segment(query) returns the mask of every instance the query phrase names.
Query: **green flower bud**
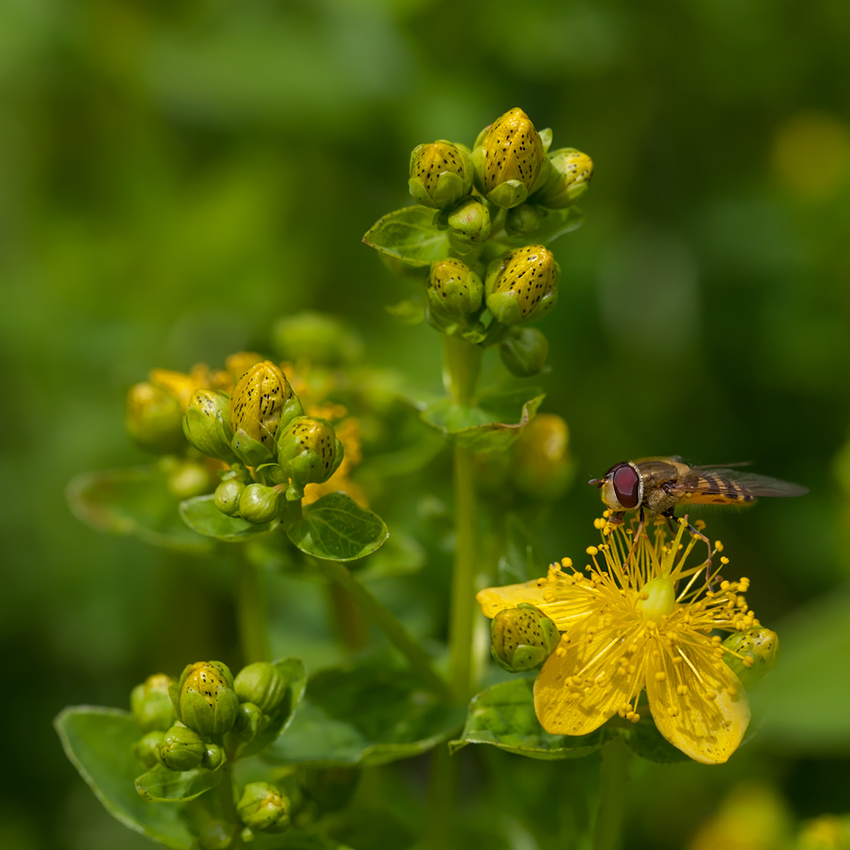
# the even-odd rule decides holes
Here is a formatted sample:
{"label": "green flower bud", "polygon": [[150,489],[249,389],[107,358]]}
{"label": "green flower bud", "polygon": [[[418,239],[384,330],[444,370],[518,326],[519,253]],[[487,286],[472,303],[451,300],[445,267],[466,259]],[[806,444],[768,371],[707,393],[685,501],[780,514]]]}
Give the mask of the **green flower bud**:
{"label": "green flower bud", "polygon": [[230,401],[230,424],[234,434],[231,446],[236,455],[251,467],[272,460],[277,431],[303,412],[300,402],[280,369],[268,360],[251,367],[236,383]]}
{"label": "green flower bud", "polygon": [[549,312],[557,301],[557,286],[560,275],[560,269],[551,252],[542,245],[529,245],[515,250],[489,264],[485,283],[486,303],[494,318],[503,324],[512,325],[541,318]]}
{"label": "green flower bud", "polygon": [[257,483],[246,485],[239,498],[239,516],[251,523],[258,524],[269,522],[275,518],[278,512],[278,507],[280,491],[276,488]]}
{"label": "green flower bud", "polygon": [[247,742],[253,741],[270,723],[271,718],[252,702],[240,703],[234,730],[240,739]]}
{"label": "green flower bud", "polygon": [[282,832],[288,829],[290,825],[290,801],[273,785],[263,782],[252,782],[246,786],[237,806],[238,815],[244,824],[252,830],[267,832]]}
{"label": "green flower bud", "polygon": [[276,665],[266,662],[255,662],[244,667],[236,676],[234,682],[234,689],[241,703],[252,703],[269,715],[275,714],[286,699],[288,694],[288,682],[287,678]]}
{"label": "green flower bud", "polygon": [[208,493],[216,478],[205,463],[192,460],[186,460],[172,456],[160,458],[160,468],[166,472],[168,490],[176,499],[183,500]]}
{"label": "green flower bud", "polygon": [[234,516],[238,514],[239,508],[240,498],[245,488],[245,484],[236,478],[229,478],[219,484],[214,493],[214,503],[217,509],[228,516]]}
{"label": "green flower bud", "polygon": [[201,764],[202,767],[211,770],[217,770],[223,764],[226,759],[226,755],[224,749],[219,745],[207,742]]}
{"label": "green flower bud", "polygon": [[331,366],[354,362],[362,356],[363,344],[359,336],[341,321],[334,317],[314,312],[306,312],[283,318],[275,323],[272,334],[275,349],[280,357],[294,361],[301,357],[307,358],[310,362]]}
{"label": "green flower bud", "polygon": [[132,439],[144,449],[159,454],[168,454],[181,451],[185,446],[182,428],[183,410],[177,398],[165,388],[149,383],[139,383],[130,388],[127,398],[126,415],[126,428]]}
{"label": "green flower bud", "polygon": [[238,700],[234,691],[232,675],[226,665],[218,661],[190,663],[184,670],[177,685],[172,685],[169,691],[179,720],[188,727],[206,738],[222,735],[232,727],[236,719],[238,707]]}
{"label": "green flower bud", "polygon": [[133,750],[134,756],[147,768],[149,769],[159,764],[158,749],[164,738],[164,732],[160,730],[156,730],[147,733],[133,745]]}
{"label": "green flower bud", "polygon": [[539,229],[541,221],[541,214],[538,207],[529,203],[523,203],[508,210],[505,219],[505,228],[508,235],[524,237],[532,234]]}
{"label": "green flower bud", "polygon": [[442,140],[433,143],[418,145],[411,154],[409,188],[411,195],[417,203],[437,209],[444,209],[452,205],[471,192],[473,180],[473,172],[468,150],[463,146]]}
{"label": "green flower bud", "polygon": [[445,217],[446,223],[451,232],[465,242],[477,245],[486,241],[491,233],[491,217],[488,207],[477,198],[469,197],[453,208]]}
{"label": "green flower bud", "polygon": [[573,467],[569,452],[569,432],[567,424],[561,416],[545,413],[536,416],[531,420],[511,448],[511,475],[515,484],[524,493],[536,499],[554,499],[563,494],[573,475]]}
{"label": "green flower bud", "polygon": [[158,748],[159,761],[168,769],[179,772],[193,769],[201,763],[206,750],[206,745],[197,732],[183,726],[173,726],[165,734]]}
{"label": "green flower bud", "polygon": [[534,328],[522,327],[512,327],[507,337],[501,343],[499,347],[501,358],[504,364],[513,375],[520,377],[529,377],[540,373],[544,368],[548,354],[549,346],[548,341],[543,333]]}
{"label": "green flower bud", "polygon": [[322,483],[330,478],[343,459],[344,449],[332,426],[323,419],[303,416],[295,419],[282,433],[278,448],[278,462],[291,482],[285,496],[290,501],[302,498],[307,483]]}
{"label": "green flower bud", "polygon": [[578,201],[588,190],[593,171],[593,163],[589,156],[573,148],[563,148],[548,154],[548,158],[552,166],[549,178],[541,190],[534,195],[534,202],[551,209],[556,209],[566,207]]}
{"label": "green flower bud", "polygon": [[549,175],[550,166],[545,155],[544,143],[528,117],[521,109],[515,108],[506,113],[480,134],[471,156],[474,169],[476,186],[487,199],[498,206],[507,209],[523,203],[531,193],[542,186]]}
{"label": "green flower bud", "polygon": [[468,266],[459,260],[447,259],[432,263],[427,290],[428,321],[437,329],[449,333],[465,329],[470,323],[471,318],[481,310],[483,298],[483,285],[479,276]]}
{"label": "green flower bud", "polygon": [[335,768],[306,768],[300,775],[300,783],[305,793],[318,804],[323,812],[337,811],[345,807],[354,795],[363,772],[357,769],[337,767]]}
{"label": "green flower bud", "polygon": [[137,685],[131,693],[130,700],[131,711],[135,720],[143,731],[166,730],[172,726],[175,720],[174,708],[169,695],[169,689],[174,683],[172,678],[164,674],[155,674],[147,678],[144,683]]}
{"label": "green flower bud", "polygon": [[230,426],[230,398],[226,393],[199,388],[192,396],[184,416],[182,425],[184,434],[189,443],[203,454],[230,463],[236,459],[230,445],[233,435]]}
{"label": "green flower bud", "polygon": [[559,632],[553,621],[534,606],[527,603],[521,603],[515,608],[505,609],[499,612],[491,621],[491,655],[499,665],[510,672],[520,672],[535,669],[541,666],[558,645],[560,638]]}
{"label": "green flower bud", "polygon": [[738,677],[745,687],[751,687],[773,669],[779,658],[779,639],[776,633],[763,627],[756,627],[745,632],[733,633],[723,641],[723,646],[736,654],[725,654],[723,659],[726,664]]}

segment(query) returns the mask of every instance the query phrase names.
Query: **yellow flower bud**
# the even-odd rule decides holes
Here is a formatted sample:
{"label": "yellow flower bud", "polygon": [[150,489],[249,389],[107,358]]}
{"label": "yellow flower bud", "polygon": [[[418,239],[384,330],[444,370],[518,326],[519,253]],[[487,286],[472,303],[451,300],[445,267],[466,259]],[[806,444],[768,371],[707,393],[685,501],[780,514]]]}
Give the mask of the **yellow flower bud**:
{"label": "yellow flower bud", "polygon": [[551,251],[540,245],[529,245],[515,250],[490,264],[485,282],[486,304],[495,319],[506,325],[512,325],[541,318],[550,311],[557,301],[557,286],[561,271]]}
{"label": "yellow flower bud", "polygon": [[238,700],[233,687],[233,679],[229,669],[220,661],[190,663],[184,670],[178,684],[170,687],[170,694],[179,720],[190,729],[205,737],[222,735],[232,727],[236,719],[238,708]]}
{"label": "yellow flower bud", "polygon": [[518,488],[528,495],[540,499],[555,499],[563,493],[573,474],[573,465],[570,459],[569,446],[569,432],[567,424],[559,415],[543,413],[536,416],[530,421],[519,438],[512,446],[511,475]]}
{"label": "yellow flower bud", "polygon": [[177,398],[167,390],[151,383],[139,383],[130,388],[127,399],[126,414],[126,426],[128,432],[138,445],[149,451],[161,454],[176,453],[186,446],[182,428],[183,410]]}
{"label": "yellow flower bud", "polygon": [[325,482],[334,473],[342,461],[344,454],[343,446],[330,423],[320,418],[303,416],[295,419],[282,433],[279,441],[278,462],[291,482],[286,492],[286,498],[291,501],[303,497],[305,484]]}
{"label": "yellow flower bud", "polygon": [[275,446],[275,438],[280,426],[303,412],[300,403],[282,372],[277,366],[269,361],[264,361],[251,367],[236,383],[230,401],[230,425],[234,434],[232,445],[234,452],[249,465],[255,466],[272,459]]}
{"label": "yellow flower bud", "polygon": [[552,166],[550,176],[543,188],[534,195],[533,202],[552,209],[567,207],[581,198],[587,192],[593,171],[593,162],[589,156],[573,148],[563,148],[549,154],[548,158]]}
{"label": "yellow flower bud", "polygon": [[290,800],[274,786],[264,782],[253,782],[246,785],[244,792],[237,805],[237,811],[242,822],[248,827],[253,830],[265,832],[282,832],[290,827]]}
{"label": "yellow flower bud", "polygon": [[438,209],[444,209],[456,203],[472,190],[473,172],[467,148],[444,140],[436,142],[417,146],[411,153],[409,189],[411,195],[417,203]]}
{"label": "yellow flower bud", "polygon": [[521,109],[515,108],[504,114],[480,135],[471,156],[474,168],[477,188],[492,202],[503,208],[511,208],[524,202],[531,193],[542,185],[541,178],[548,177],[549,167],[542,138],[528,117]]}
{"label": "yellow flower bud", "polygon": [[169,687],[174,684],[172,678],[164,674],[156,674],[148,677],[145,682],[136,686],[131,693],[130,702],[131,710],[135,720],[144,731],[159,730],[163,731],[169,728],[173,723],[175,718],[174,709],[169,694]]}

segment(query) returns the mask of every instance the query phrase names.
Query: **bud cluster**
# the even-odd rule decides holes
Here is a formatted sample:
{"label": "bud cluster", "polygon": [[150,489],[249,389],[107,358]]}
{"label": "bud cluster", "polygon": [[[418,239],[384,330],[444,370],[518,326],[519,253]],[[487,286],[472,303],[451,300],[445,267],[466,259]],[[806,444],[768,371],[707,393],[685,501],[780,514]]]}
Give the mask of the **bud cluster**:
{"label": "bud cluster", "polygon": [[[548,347],[541,333],[517,335],[510,332],[519,325],[543,318],[557,302],[560,268],[544,242],[572,228],[567,221],[580,222],[580,214],[565,210],[586,194],[594,166],[589,156],[574,148],[561,148],[551,151],[552,131],[538,131],[522,109],[513,108],[482,130],[471,147],[445,140],[419,145],[410,154],[409,192],[417,204],[433,210],[434,243],[446,245],[446,257],[432,259],[425,290],[425,318],[440,333],[464,338],[467,342],[482,346],[499,345],[504,364],[513,374],[524,377],[539,373],[544,368]],[[405,238],[394,232],[389,237],[399,239],[399,256],[404,256]],[[396,263],[399,272],[409,272],[411,267]],[[436,235],[448,231],[448,238]]]}

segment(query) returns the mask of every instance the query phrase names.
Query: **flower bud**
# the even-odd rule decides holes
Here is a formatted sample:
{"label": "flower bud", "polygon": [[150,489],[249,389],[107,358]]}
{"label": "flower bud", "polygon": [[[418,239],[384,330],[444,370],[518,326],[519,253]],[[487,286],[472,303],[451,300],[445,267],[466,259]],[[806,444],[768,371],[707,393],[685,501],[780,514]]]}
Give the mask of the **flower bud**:
{"label": "flower bud", "polygon": [[234,433],[231,445],[237,456],[251,467],[273,459],[276,432],[293,418],[303,413],[300,402],[280,369],[268,360],[253,366],[236,382],[230,402],[230,425]]}
{"label": "flower bud", "polygon": [[560,269],[551,252],[542,245],[529,245],[515,250],[490,264],[485,282],[486,303],[494,318],[503,324],[512,325],[541,318],[549,312],[557,301],[557,286],[560,275]]}
{"label": "flower bud", "polygon": [[234,682],[234,689],[241,703],[253,703],[266,713],[272,715],[276,713],[286,699],[288,692],[288,682],[286,677],[276,665],[266,662],[255,662],[244,667],[236,676]]}
{"label": "flower bud", "polygon": [[203,767],[210,770],[217,770],[223,764],[226,759],[226,753],[222,747],[213,743],[206,743],[201,765]]}
{"label": "flower bud", "polygon": [[241,494],[239,500],[239,516],[246,521],[256,524],[268,523],[275,518],[278,512],[278,504],[280,493],[278,489],[257,483],[246,485]]}
{"label": "flower bud", "polygon": [[184,415],[182,426],[185,437],[191,445],[203,454],[230,463],[236,459],[229,444],[233,436],[230,426],[230,398],[225,393],[211,390],[199,389],[194,392]]}
{"label": "flower bud", "polygon": [[205,463],[194,460],[180,458],[172,456],[160,458],[159,468],[166,474],[166,481],[168,490],[176,499],[183,500],[208,493],[217,478]]}
{"label": "flower bud", "polygon": [[[736,654],[725,654],[723,659],[726,664],[738,677],[745,687],[751,687],[773,669],[779,658],[779,639],[776,633],[763,627],[757,627],[744,632],[733,633],[723,641],[723,646]],[[752,659],[746,663],[744,659]]]}
{"label": "flower bud", "polygon": [[248,742],[252,741],[269,725],[271,718],[252,702],[240,702],[234,730],[238,737],[244,741]]}
{"label": "flower bud", "polygon": [[521,109],[515,108],[506,113],[480,134],[471,156],[474,169],[476,186],[487,199],[498,206],[507,209],[523,203],[531,193],[542,186],[549,173],[549,167],[542,139],[527,115]]}
{"label": "flower bud", "polygon": [[464,146],[441,140],[436,142],[417,146],[412,152],[410,160],[409,192],[417,203],[437,209],[444,209],[452,205],[471,192],[473,180],[473,171],[468,151]]}
{"label": "flower bud", "polygon": [[210,662],[197,662],[186,667],[181,675],[179,683],[170,687],[170,694],[179,720],[188,727],[206,738],[222,735],[232,727],[235,721],[238,708],[238,700],[233,689],[233,679],[229,669],[222,662],[212,661]]}
{"label": "flower bud", "polygon": [[282,832],[290,827],[290,800],[274,786],[264,782],[253,782],[247,784],[237,806],[237,811],[240,818],[245,825],[253,830],[268,832]]}
{"label": "flower bud", "polygon": [[175,718],[174,708],[169,695],[169,687],[174,684],[173,680],[165,674],[156,674],[148,677],[145,682],[136,686],[131,693],[130,700],[131,711],[135,720],[143,731],[159,730],[164,731],[173,725]]}
{"label": "flower bud", "polygon": [[522,672],[540,667],[558,645],[560,638],[558,630],[554,622],[537,608],[527,603],[520,603],[517,607],[502,610],[491,620],[491,655],[499,665],[510,672]]}
{"label": "flower bud", "polygon": [[529,423],[512,447],[511,474],[516,486],[527,495],[541,499],[555,499],[563,493],[573,474],[573,467],[569,453],[569,432],[567,424],[562,417],[552,414],[538,414]]}
{"label": "flower bud", "polygon": [[479,276],[468,266],[459,260],[453,259],[445,259],[432,264],[427,291],[428,317],[431,324],[438,329],[450,333],[459,328],[464,329],[469,325],[471,317],[481,310],[483,298],[483,285]]}
{"label": "flower bud", "polygon": [[127,431],[137,444],[146,450],[160,454],[174,453],[183,449],[185,445],[182,429],[183,410],[177,398],[167,390],[151,383],[139,383],[130,388],[128,393],[125,419]]}
{"label": "flower bud", "polygon": [[206,749],[206,745],[197,732],[183,726],[173,726],[165,734],[158,748],[159,761],[167,768],[174,771],[186,771],[197,767],[203,759]]}
{"label": "flower bud", "polygon": [[535,328],[521,327],[513,327],[507,337],[499,346],[500,355],[504,364],[512,374],[518,377],[529,377],[540,373],[544,368],[548,354],[549,346],[548,341],[544,334]]}
{"label": "flower bud", "polygon": [[485,242],[489,237],[491,230],[491,218],[487,206],[475,197],[469,197],[451,210],[446,217],[446,224],[453,233],[464,241],[476,245]]}
{"label": "flower bud", "polygon": [[508,210],[505,219],[505,229],[509,236],[515,236],[524,237],[529,236],[539,229],[541,221],[541,214],[538,207],[529,203],[523,203]]}
{"label": "flower bud", "polygon": [[344,449],[332,426],[324,419],[302,416],[291,422],[282,434],[278,447],[278,462],[291,482],[285,496],[290,501],[302,498],[304,494],[304,486],[309,483],[321,483],[330,478],[343,459]]}
{"label": "flower bud", "polygon": [[152,384],[161,388],[177,399],[181,409],[185,411],[191,397],[195,390],[206,385],[209,373],[207,367],[202,364],[197,364],[189,374],[163,369],[154,369],[149,372],[149,379]]}
{"label": "flower bud", "polygon": [[214,503],[217,509],[228,516],[234,516],[238,514],[239,508],[240,498],[245,488],[245,484],[235,478],[229,478],[219,484],[214,493]]}
{"label": "flower bud", "polygon": [[275,323],[272,333],[275,349],[280,357],[293,361],[304,356],[311,363],[333,366],[356,361],[362,355],[363,343],[359,336],[338,319],[332,316],[314,312],[306,312],[283,318]]}
{"label": "flower bud", "polygon": [[145,767],[149,769],[159,764],[158,749],[164,739],[164,732],[160,730],[156,730],[147,733],[133,745],[133,754]]}
{"label": "flower bud", "polygon": [[588,190],[593,170],[593,163],[589,156],[573,148],[563,148],[548,154],[548,158],[552,166],[549,178],[541,190],[534,195],[534,202],[550,209],[557,209],[569,206],[579,200]]}

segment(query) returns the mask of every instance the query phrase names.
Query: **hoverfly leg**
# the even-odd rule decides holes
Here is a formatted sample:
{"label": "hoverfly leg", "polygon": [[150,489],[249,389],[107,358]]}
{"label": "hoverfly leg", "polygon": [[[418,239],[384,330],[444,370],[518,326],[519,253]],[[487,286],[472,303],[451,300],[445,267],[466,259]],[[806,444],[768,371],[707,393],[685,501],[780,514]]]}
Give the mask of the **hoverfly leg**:
{"label": "hoverfly leg", "polygon": [[[712,549],[710,540],[688,521],[686,529],[693,537],[697,537],[705,543],[707,547],[706,574],[706,582],[708,589],[713,591],[711,580]],[[672,512],[666,515],[671,525],[671,531],[675,531],[675,527],[671,524],[675,521]]]}
{"label": "hoverfly leg", "polygon": [[646,516],[642,507],[638,509],[639,522],[638,527],[633,539],[629,552],[626,558],[626,564],[629,560],[636,551],[639,540],[641,535],[644,531],[646,522]]}

